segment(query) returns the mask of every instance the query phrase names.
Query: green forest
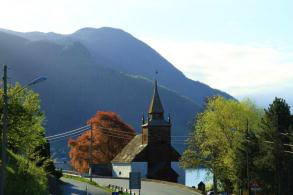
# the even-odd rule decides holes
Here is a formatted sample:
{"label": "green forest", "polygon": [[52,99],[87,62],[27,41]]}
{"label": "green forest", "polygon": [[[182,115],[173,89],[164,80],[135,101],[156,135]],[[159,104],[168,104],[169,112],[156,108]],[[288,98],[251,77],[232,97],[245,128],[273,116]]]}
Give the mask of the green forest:
{"label": "green forest", "polygon": [[228,100],[221,97],[208,98],[204,111],[198,115],[192,136],[188,139],[188,146],[182,157],[180,162],[182,167],[191,168],[202,166],[206,167],[213,175],[213,189],[215,193],[219,191],[225,191],[229,193],[247,193],[253,190],[261,190],[262,194],[272,194],[283,195],[292,193],[293,171],[292,165],[293,161],[293,143],[292,145],[293,132],[292,128],[293,122],[289,106],[284,99],[276,98],[268,108],[263,110],[257,107],[252,101],[247,99],[241,102],[234,100]]}

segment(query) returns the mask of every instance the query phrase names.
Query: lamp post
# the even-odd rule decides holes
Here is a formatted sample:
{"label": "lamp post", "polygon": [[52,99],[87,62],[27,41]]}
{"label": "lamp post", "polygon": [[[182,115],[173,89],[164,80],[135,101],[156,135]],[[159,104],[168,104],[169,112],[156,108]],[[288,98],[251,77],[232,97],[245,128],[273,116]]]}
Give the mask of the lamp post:
{"label": "lamp post", "polygon": [[8,110],[8,105],[7,86],[7,67],[8,66],[4,65],[4,69],[3,84],[3,119],[2,117],[3,122],[2,139],[2,155],[1,174],[1,183],[0,185],[1,189],[0,194],[3,195],[4,195],[5,182],[6,172],[5,167],[6,169],[6,147],[7,137],[6,132],[7,134],[8,120],[7,112]]}
{"label": "lamp post", "polygon": [[247,183],[248,195],[250,195],[250,182],[249,167],[249,147],[248,149],[249,145],[249,122],[247,118],[246,123],[246,144],[247,142],[246,149],[246,169]]}
{"label": "lamp post", "polygon": [[[5,184],[6,174],[6,169],[5,171],[6,165],[6,160],[7,156],[6,155],[7,141],[8,121],[8,104],[7,85],[7,65],[4,65],[3,85],[3,116],[2,120],[3,124],[2,137],[2,154],[1,152],[2,159],[1,172],[0,195],[4,195]],[[47,77],[38,77],[30,82],[14,94],[12,95],[15,95],[27,87],[34,85],[47,79]]]}
{"label": "lamp post", "polygon": [[93,135],[92,130],[93,126],[91,125],[90,135],[90,139],[89,152],[89,170],[90,182],[92,182],[92,147]]}

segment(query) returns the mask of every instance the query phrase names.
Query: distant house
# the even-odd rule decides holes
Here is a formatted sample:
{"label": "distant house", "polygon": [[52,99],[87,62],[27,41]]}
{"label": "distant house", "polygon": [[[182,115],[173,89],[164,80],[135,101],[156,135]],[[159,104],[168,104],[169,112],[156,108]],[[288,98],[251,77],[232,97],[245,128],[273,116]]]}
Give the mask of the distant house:
{"label": "distant house", "polygon": [[179,168],[178,161],[181,155],[171,146],[171,124],[170,117],[167,122],[164,117],[164,110],[159,95],[157,85],[157,81],[155,81],[154,87],[154,91],[148,113],[148,118],[146,122],[142,119],[142,133],[135,136],[112,161],[112,175],[115,177],[129,177],[129,172],[134,171],[140,171],[143,178],[155,179],[176,182],[185,183],[185,171]]}

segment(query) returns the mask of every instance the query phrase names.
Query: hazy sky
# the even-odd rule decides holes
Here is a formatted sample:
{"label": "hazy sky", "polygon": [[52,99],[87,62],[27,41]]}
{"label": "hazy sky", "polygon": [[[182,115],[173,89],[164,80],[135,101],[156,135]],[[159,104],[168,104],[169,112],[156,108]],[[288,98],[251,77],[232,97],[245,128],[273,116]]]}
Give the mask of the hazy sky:
{"label": "hazy sky", "polygon": [[82,27],[96,27],[109,26],[123,29],[150,45],[182,71],[190,78],[204,82],[211,86],[228,92],[237,97],[250,96],[262,105],[272,101],[274,96],[284,97],[293,104],[293,27],[292,23],[293,15],[293,2],[289,0],[278,1],[262,0],[151,0],[78,0],[52,0],[48,1],[36,0],[17,1],[13,0],[0,0],[0,27],[20,31],[42,31],[46,32],[53,31],[59,33],[71,33]]}

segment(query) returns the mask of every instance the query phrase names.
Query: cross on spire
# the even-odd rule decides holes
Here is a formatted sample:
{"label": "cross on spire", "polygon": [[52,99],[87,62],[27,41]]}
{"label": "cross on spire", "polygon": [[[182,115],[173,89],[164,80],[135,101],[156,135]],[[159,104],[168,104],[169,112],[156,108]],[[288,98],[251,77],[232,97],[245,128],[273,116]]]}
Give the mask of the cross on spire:
{"label": "cross on spire", "polygon": [[158,70],[155,70],[155,80],[157,80],[158,72],[159,74]]}
{"label": "cross on spire", "polygon": [[164,111],[160,98],[157,87],[157,80],[155,80],[154,86],[154,90],[153,95],[149,109],[149,113],[148,111],[149,117],[151,119],[163,119],[164,117]]}

